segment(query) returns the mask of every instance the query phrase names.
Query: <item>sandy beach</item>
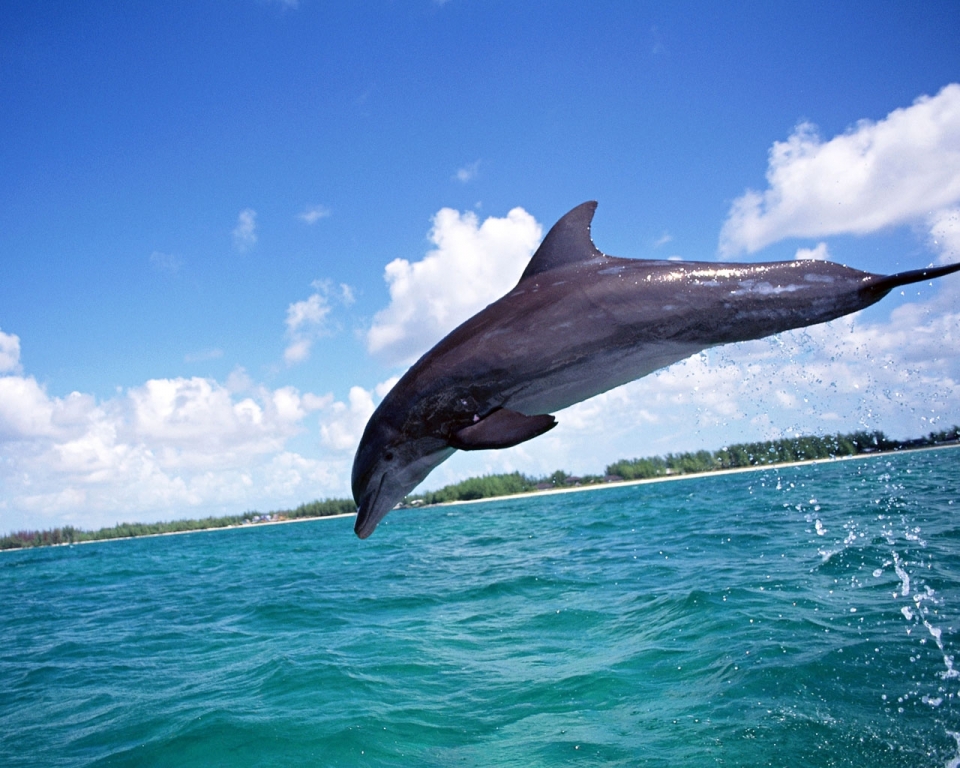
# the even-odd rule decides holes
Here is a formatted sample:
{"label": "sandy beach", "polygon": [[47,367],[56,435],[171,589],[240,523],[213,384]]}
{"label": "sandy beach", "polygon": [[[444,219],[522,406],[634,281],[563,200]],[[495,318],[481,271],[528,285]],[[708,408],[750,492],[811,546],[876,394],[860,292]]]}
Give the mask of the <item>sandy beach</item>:
{"label": "sandy beach", "polygon": [[893,455],[906,452],[920,452],[953,448],[960,448],[960,443],[946,445],[859,454],[855,455],[750,466],[693,473],[676,474],[632,480],[617,481],[606,483],[538,490],[503,496],[497,496],[471,500],[460,500],[425,506],[443,506],[471,504],[535,496],[571,493],[600,490],[647,484],[696,479],[708,476],[727,475],[843,461],[863,460]]}

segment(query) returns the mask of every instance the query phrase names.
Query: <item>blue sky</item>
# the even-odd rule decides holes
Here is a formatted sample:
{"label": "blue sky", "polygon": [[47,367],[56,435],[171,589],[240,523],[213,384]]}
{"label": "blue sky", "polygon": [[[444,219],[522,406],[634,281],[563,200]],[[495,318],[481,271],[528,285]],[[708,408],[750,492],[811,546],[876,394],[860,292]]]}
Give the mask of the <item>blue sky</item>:
{"label": "blue sky", "polygon": [[[509,288],[545,230],[568,209],[590,198],[600,202],[593,232],[602,251],[624,257],[773,260],[813,254],[881,273],[960,259],[960,8],[954,3],[703,3],[318,2],[56,3],[13,1],[0,12],[0,529],[104,524],[280,508],[323,496],[346,496],[352,451],[371,409],[405,365],[468,315]],[[557,431],[514,450],[455,457],[431,476],[426,488],[488,470],[598,472],[615,459],[807,432],[875,428],[906,437],[960,422],[960,285],[954,277],[892,297],[856,318],[762,342],[716,350],[561,414]]]}

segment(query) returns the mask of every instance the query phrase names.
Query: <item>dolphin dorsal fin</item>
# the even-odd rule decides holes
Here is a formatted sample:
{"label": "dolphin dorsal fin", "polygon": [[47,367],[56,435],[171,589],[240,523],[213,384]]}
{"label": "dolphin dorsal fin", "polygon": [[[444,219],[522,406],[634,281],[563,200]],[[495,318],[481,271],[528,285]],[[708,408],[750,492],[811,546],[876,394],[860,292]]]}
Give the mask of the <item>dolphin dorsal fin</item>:
{"label": "dolphin dorsal fin", "polygon": [[562,266],[592,259],[604,256],[594,245],[591,238],[590,227],[597,205],[594,200],[577,206],[561,218],[550,230],[531,259],[519,281]]}

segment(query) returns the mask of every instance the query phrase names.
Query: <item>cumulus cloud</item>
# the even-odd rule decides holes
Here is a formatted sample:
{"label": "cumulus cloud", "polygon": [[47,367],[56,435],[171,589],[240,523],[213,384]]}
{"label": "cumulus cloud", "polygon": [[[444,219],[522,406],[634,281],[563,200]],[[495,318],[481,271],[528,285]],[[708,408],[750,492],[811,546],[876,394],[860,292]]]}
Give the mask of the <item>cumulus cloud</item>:
{"label": "cumulus cloud", "polygon": [[58,425],[56,415],[76,409],[69,407],[76,404],[76,398],[52,402],[33,377],[27,378],[17,375],[0,376],[0,437],[5,440],[15,440],[27,437],[41,437],[53,434]]}
{"label": "cumulus cloud", "polygon": [[775,143],[769,154],[767,174],[768,188],[762,192],[750,190],[734,201],[720,235],[719,251],[726,256],[753,252],[782,239],[792,237],[820,237],[843,234],[866,234],[897,225],[922,222],[932,216],[939,222],[941,212],[960,203],[960,84],[949,84],[933,97],[921,96],[911,106],[895,110],[878,122],[862,120],[844,134],[824,142],[813,125],[803,122],[786,141]]}
{"label": "cumulus cloud", "polygon": [[829,260],[830,256],[826,242],[820,242],[813,248],[800,248],[796,251],[795,260]]}
{"label": "cumulus cloud", "polygon": [[20,371],[20,340],[18,336],[13,334],[7,334],[0,330],[0,374],[9,373],[14,373]]}
{"label": "cumulus cloud", "polygon": [[374,405],[372,393],[359,386],[355,386],[350,389],[347,403],[335,402],[321,418],[321,440],[324,445],[336,451],[348,451],[352,453],[356,448],[366,423],[374,410]]}
{"label": "cumulus cloud", "polygon": [[298,391],[288,387],[237,400],[227,388],[210,379],[195,377],[151,380],[128,391],[126,401],[129,408],[127,425],[136,435],[163,445],[165,461],[174,466],[186,461],[192,466],[212,461],[216,463],[229,453],[268,452],[277,450],[284,440],[295,433],[304,414]]}
{"label": "cumulus cloud", "polygon": [[503,218],[489,217],[481,224],[475,214],[444,208],[435,215],[429,237],[435,247],[421,260],[413,263],[399,257],[386,266],[384,277],[389,286],[390,304],[376,315],[366,338],[368,351],[389,364],[404,364],[412,361],[457,325],[508,291],[514,286],[541,239],[542,228],[529,213],[519,207],[512,210]]}
{"label": "cumulus cloud", "polygon": [[332,332],[327,320],[333,309],[332,302],[336,301],[347,307],[355,301],[352,289],[347,284],[340,284],[338,292],[334,290],[331,281],[313,281],[312,286],[316,291],[305,300],[292,303],[288,306],[286,320],[288,344],[284,352],[285,362],[290,366],[308,359],[313,343],[318,339]]}
{"label": "cumulus cloud", "polygon": [[286,323],[288,336],[291,340],[284,352],[284,358],[288,365],[299,363],[308,358],[313,341],[325,333],[324,321],[330,312],[331,308],[326,296],[320,293],[314,293],[308,299],[290,304],[287,311]]}
{"label": "cumulus cloud", "polygon": [[297,217],[306,224],[311,225],[322,219],[330,216],[332,212],[327,206],[319,205],[308,205]]}
{"label": "cumulus cloud", "polygon": [[356,385],[350,389],[347,402],[334,402],[322,411],[320,421],[321,441],[324,446],[336,452],[354,454],[367,422],[374,411],[376,402],[381,401],[400,378],[395,376],[377,384],[371,391]]}
{"label": "cumulus cloud", "polygon": [[954,207],[935,212],[928,217],[927,222],[929,229],[929,243],[932,249],[938,252],[942,263],[954,263],[960,261],[960,207]]}
{"label": "cumulus cloud", "polygon": [[349,457],[337,454],[310,459],[290,450],[288,443],[303,433],[309,414],[345,408],[330,395],[304,393],[289,385],[273,389],[253,384],[242,370],[231,381],[242,393],[207,377],[153,379],[102,401],[77,391],[64,397],[51,396],[33,377],[14,373],[0,376],[0,484],[5,490],[0,502],[0,531],[68,524],[96,527],[124,520],[151,520],[240,511],[253,507],[267,509],[328,495],[345,495],[348,491]]}
{"label": "cumulus cloud", "polygon": [[253,247],[257,241],[256,226],[256,211],[251,208],[245,208],[239,213],[236,225],[232,232],[234,244],[235,248],[242,252],[246,251]]}

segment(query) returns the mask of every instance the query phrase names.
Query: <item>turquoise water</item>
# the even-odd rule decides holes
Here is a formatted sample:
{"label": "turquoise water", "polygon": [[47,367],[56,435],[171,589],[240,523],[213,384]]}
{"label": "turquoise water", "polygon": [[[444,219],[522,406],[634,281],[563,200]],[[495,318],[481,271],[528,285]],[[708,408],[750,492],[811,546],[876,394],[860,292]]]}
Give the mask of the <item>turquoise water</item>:
{"label": "turquoise water", "polygon": [[952,766],[960,765],[960,680],[952,662],[960,641],[960,450],[943,450],[587,492],[392,513],[368,542],[355,539],[350,518],[8,553],[0,557],[0,766],[349,766],[358,765],[487,766]]}

